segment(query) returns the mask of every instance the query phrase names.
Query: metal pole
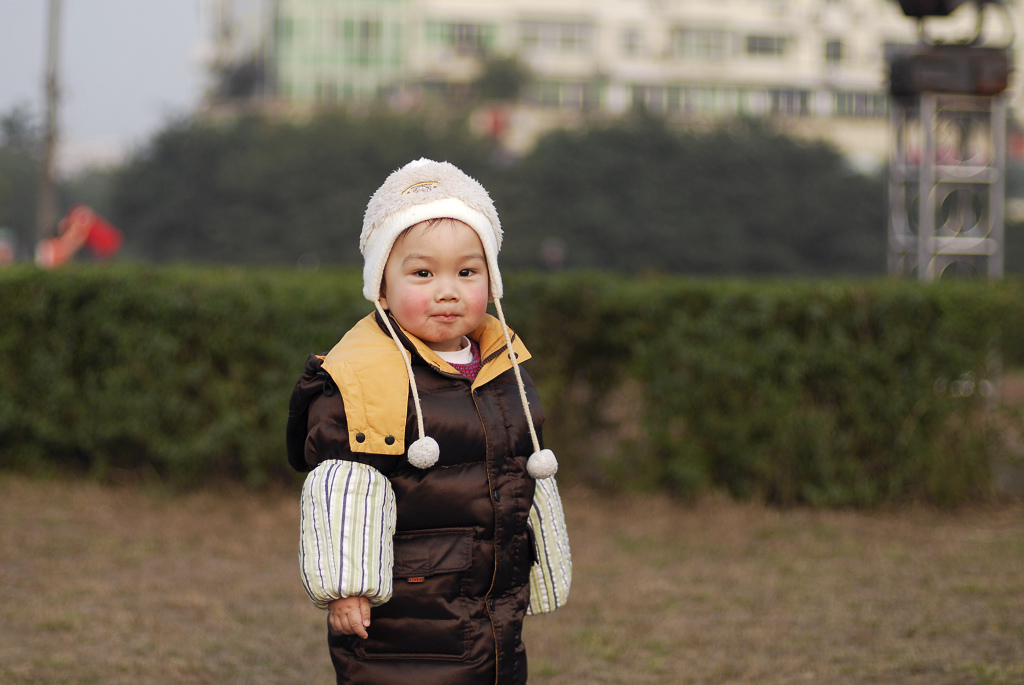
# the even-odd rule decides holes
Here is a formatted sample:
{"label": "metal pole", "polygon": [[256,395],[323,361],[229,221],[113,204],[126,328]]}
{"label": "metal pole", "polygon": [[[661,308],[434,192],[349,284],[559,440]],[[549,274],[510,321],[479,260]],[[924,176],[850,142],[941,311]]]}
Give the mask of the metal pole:
{"label": "metal pole", "polygon": [[906,185],[905,180],[906,156],[903,151],[905,128],[905,112],[901,103],[894,101],[891,112],[890,172],[889,189],[888,249],[888,273],[895,274],[900,272],[903,257],[902,240],[905,229],[904,215],[906,214]]}
{"label": "metal pole", "polygon": [[935,231],[936,208],[935,175],[935,130],[937,103],[936,93],[925,92],[920,95],[920,117],[923,140],[920,169],[918,202],[919,202],[918,239],[918,255],[917,264],[919,280],[930,281],[935,278],[934,249],[933,243]]}
{"label": "metal pole", "polygon": [[989,277],[998,278],[1003,277],[1004,267],[1004,221],[1006,154],[1006,106],[1003,97],[996,97],[991,100],[991,117],[993,152],[992,164],[996,172],[989,189],[990,227],[989,239],[994,245],[994,250],[989,256]]}
{"label": "metal pole", "polygon": [[47,50],[47,64],[44,88],[46,101],[46,128],[42,159],[40,164],[38,194],[37,221],[37,240],[41,241],[53,234],[57,221],[57,211],[53,175],[54,161],[58,135],[57,130],[58,83],[57,79],[59,35],[61,0],[49,0],[49,16]]}
{"label": "metal pole", "polygon": [[936,213],[935,162],[935,125],[938,106],[938,96],[934,93],[921,93],[921,125],[923,141],[921,155],[921,175],[918,186],[918,207],[920,212],[918,222],[918,276],[921,281],[934,281],[939,274],[935,272],[935,217]]}

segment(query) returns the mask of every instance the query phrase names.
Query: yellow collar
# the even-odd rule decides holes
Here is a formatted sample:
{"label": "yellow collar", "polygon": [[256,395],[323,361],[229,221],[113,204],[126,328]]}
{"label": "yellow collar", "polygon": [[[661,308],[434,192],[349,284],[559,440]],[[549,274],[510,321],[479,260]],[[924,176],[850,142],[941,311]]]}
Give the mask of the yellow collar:
{"label": "yellow collar", "polygon": [[[322,367],[334,380],[343,396],[351,450],[358,453],[404,454],[406,447],[404,441],[410,385],[404,361],[395,343],[377,322],[374,312],[358,322],[324,358]],[[482,324],[469,335],[480,347],[483,366],[471,387],[476,388],[489,382],[512,367],[499,320],[487,314]],[[420,357],[441,373],[459,375],[458,371],[417,338],[398,326],[402,334],[413,346]],[[518,337],[511,333],[514,351],[519,362],[527,361],[531,355]]]}

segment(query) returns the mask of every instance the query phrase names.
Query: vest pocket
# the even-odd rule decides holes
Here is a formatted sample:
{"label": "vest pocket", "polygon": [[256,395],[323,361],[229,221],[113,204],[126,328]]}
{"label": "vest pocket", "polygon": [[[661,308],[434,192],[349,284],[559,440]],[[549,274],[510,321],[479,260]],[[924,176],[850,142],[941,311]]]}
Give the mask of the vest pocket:
{"label": "vest pocket", "polygon": [[473,528],[449,528],[407,533],[399,533],[394,536],[394,574],[395,579],[425,578],[440,574],[467,571],[472,564]]}
{"label": "vest pocket", "polygon": [[391,600],[374,610],[368,639],[355,641],[354,654],[361,659],[417,659],[458,661],[467,658],[471,639],[470,609],[468,600],[463,597],[467,571],[471,568],[474,536],[473,528],[449,528],[394,535],[394,591]]}

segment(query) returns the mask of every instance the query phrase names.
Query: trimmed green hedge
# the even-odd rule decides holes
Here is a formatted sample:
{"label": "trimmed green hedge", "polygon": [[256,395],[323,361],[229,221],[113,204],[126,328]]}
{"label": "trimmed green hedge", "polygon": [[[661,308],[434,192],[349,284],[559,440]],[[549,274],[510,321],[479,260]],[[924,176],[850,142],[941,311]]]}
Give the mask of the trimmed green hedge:
{"label": "trimmed green hedge", "polygon": [[[912,500],[954,504],[990,493],[990,462],[1008,417],[985,409],[990,367],[999,360],[1006,366],[1024,367],[1024,284],[1016,280],[925,285],[906,280],[847,282],[690,280],[665,276],[636,280],[596,273],[507,274],[506,315],[536,356],[528,366],[539,384],[548,416],[544,436],[563,464],[563,478],[621,487],[663,487],[686,496],[713,489],[783,504],[872,505]],[[370,311],[355,270],[334,271],[80,265],[50,273],[23,266],[0,271],[0,468],[27,470],[76,469],[104,478],[126,469],[184,487],[217,477],[239,478],[254,486],[293,477],[285,463],[283,439],[288,396],[309,352],[326,352],[350,325]]]}

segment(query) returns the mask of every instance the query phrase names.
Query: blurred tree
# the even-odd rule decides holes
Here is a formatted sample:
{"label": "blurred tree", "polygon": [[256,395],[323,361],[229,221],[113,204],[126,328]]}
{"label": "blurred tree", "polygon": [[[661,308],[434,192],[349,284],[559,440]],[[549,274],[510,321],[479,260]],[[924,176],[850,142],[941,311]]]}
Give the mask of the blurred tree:
{"label": "blurred tree", "polygon": [[357,245],[365,203],[386,174],[420,155],[450,161],[480,180],[494,197],[506,231],[502,262],[513,267],[566,266],[702,274],[881,274],[885,267],[886,200],[884,178],[854,174],[837,151],[823,144],[801,143],[775,133],[756,121],[740,121],[708,133],[678,132],[652,116],[582,132],[556,131],[543,138],[532,152],[512,166],[492,166],[489,144],[469,136],[463,122],[383,114],[355,116],[332,111],[300,124],[253,117],[217,124],[183,120],[165,130],[116,174],[109,218],[125,232],[127,254],[160,261],[361,263]]}
{"label": "blurred tree", "polygon": [[301,124],[251,117],[221,124],[181,121],[161,133],[118,174],[110,219],[126,233],[126,251],[133,256],[161,261],[295,263],[300,260],[342,264],[359,264],[358,241],[363,211],[370,196],[387,174],[410,160],[423,156],[452,161],[472,173],[486,170],[488,150],[470,137],[462,123],[439,123],[386,114],[355,117],[332,111]]}
{"label": "blurred tree", "polygon": [[80,170],[75,174],[61,180],[58,187],[58,196],[61,208],[69,208],[76,203],[83,203],[89,206],[102,216],[106,217],[110,216],[112,196],[119,171],[116,167],[94,166]]}
{"label": "blurred tree", "polygon": [[1004,247],[1004,269],[1006,273],[1016,275],[1024,275],[1024,222],[1015,222],[1013,223],[1008,223],[1005,228]]}
{"label": "blurred tree", "polygon": [[530,69],[515,57],[492,57],[484,61],[482,72],[474,82],[474,89],[479,99],[486,101],[513,101],[517,100],[524,85],[530,78]]}
{"label": "blurred tree", "polygon": [[244,100],[252,100],[263,93],[266,81],[265,56],[260,53],[255,53],[247,58],[234,62],[218,65],[212,70],[215,81],[210,97],[217,102]]}
{"label": "blurred tree", "polygon": [[544,243],[555,238],[564,244],[566,265],[593,268],[621,268],[633,271],[657,270],[701,274],[723,273],[828,275],[881,273],[885,267],[886,208],[884,179],[861,176],[848,169],[841,155],[826,145],[801,143],[772,132],[756,121],[745,121],[705,134],[675,132],[658,119],[644,116],[629,124],[581,132],[556,131],[544,138],[505,180],[501,192],[508,195],[505,222],[515,226],[517,239],[506,259],[517,266],[536,265]]}
{"label": "blurred tree", "polygon": [[41,144],[41,134],[27,105],[19,105],[0,116],[0,225],[10,229],[15,233],[22,258],[29,255],[35,242],[35,230],[36,202]]}

